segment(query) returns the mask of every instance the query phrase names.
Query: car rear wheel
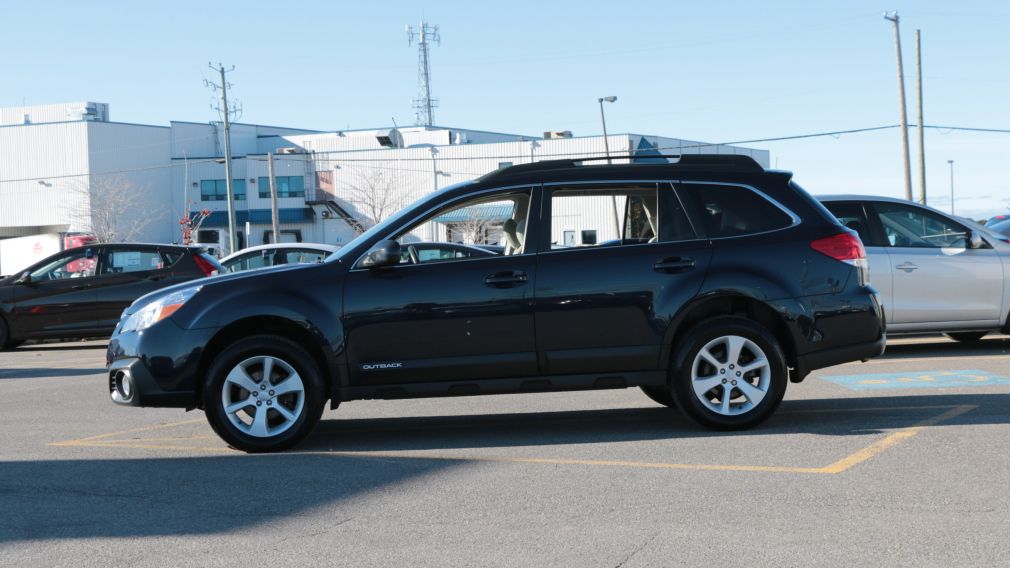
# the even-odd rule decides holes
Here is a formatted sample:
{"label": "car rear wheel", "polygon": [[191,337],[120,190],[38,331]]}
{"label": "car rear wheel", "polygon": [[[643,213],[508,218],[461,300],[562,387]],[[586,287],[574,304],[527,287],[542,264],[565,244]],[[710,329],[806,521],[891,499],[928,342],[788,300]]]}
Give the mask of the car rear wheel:
{"label": "car rear wheel", "polygon": [[987,332],[953,332],[944,334],[949,338],[959,342],[967,342],[965,343],[977,342],[987,335]]}
{"label": "car rear wheel", "polygon": [[211,364],[204,387],[203,400],[208,421],[217,434],[231,446],[247,452],[268,452],[288,449],[303,440],[317,425],[324,407],[324,386],[318,366],[312,357],[297,344],[281,337],[262,335],[239,340],[220,353]]}
{"label": "car rear wheel", "polygon": [[676,408],[676,403],[673,398],[670,388],[667,386],[641,386],[640,388],[644,394],[654,401],[662,405],[673,408]]}
{"label": "car rear wheel", "polygon": [[671,378],[671,392],[678,406],[690,417],[702,425],[718,429],[731,430],[750,428],[767,419],[776,409],[783,398],[788,380],[788,371],[783,352],[776,338],[765,327],[745,318],[727,316],[713,319],[689,330],[680,346]]}

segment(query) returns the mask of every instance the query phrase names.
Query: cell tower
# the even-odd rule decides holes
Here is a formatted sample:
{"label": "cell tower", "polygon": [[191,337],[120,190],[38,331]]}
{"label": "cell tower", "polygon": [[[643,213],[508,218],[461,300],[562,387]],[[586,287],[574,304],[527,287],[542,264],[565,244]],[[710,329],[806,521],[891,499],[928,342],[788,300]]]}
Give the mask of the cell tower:
{"label": "cell tower", "polygon": [[431,25],[422,20],[418,29],[414,29],[411,25],[406,25],[406,32],[408,36],[408,45],[412,45],[416,40],[418,47],[419,62],[418,71],[418,98],[413,100],[413,106],[416,112],[416,124],[430,126],[434,125],[434,108],[438,106],[438,101],[431,96],[430,72],[429,63],[429,42],[434,42],[440,45],[440,37],[438,25]]}

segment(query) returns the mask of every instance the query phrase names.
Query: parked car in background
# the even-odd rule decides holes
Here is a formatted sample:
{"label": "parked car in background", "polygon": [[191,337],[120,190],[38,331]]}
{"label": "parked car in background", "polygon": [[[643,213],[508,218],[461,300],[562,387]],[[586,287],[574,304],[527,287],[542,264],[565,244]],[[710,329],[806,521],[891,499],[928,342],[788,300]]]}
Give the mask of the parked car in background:
{"label": "parked car in background", "polygon": [[993,331],[1007,331],[1010,308],[1010,243],[992,233],[993,225],[981,226],[914,202],[877,196],[841,195],[818,197],[843,225],[858,233],[866,248],[871,282],[880,292],[884,306],[889,333],[916,332],[941,332],[958,341],[976,341]]}
{"label": "parked car in background", "polygon": [[[332,408],[352,400],[641,387],[655,401],[680,408],[697,422],[718,429],[750,428],[773,414],[791,381],[800,383],[811,370],[880,355],[886,339],[879,303],[865,276],[865,255],[860,241],[783,172],[766,171],[748,156],[682,156],[677,163],[607,164],[591,160],[547,161],[501,169],[476,180],[439,190],[369,229],[322,262],[225,275],[198,285],[178,285],[139,300],[127,310],[108,347],[109,394],[115,404],[203,409],[214,431],[235,448],[256,452],[281,450],[297,443],[314,429],[328,399]],[[502,254],[445,258],[437,262],[403,262],[412,235],[438,218],[473,218],[474,211],[494,211],[508,245]],[[613,230],[621,239],[608,247],[590,241],[558,250],[550,245],[576,222],[587,231]],[[613,209],[624,212],[613,225]]]}
{"label": "parked car in background", "polygon": [[1010,219],[1005,219],[994,222],[986,223],[985,227],[990,230],[1005,236],[1010,237]]}
{"label": "parked car in background", "polygon": [[985,226],[989,226],[1001,221],[1006,221],[1010,220],[1010,214],[1001,214],[990,217],[984,224]]}
{"label": "parked car in background", "polygon": [[200,247],[150,244],[96,244],[64,250],[0,281],[0,348],[12,348],[29,339],[107,336],[114,330],[124,309],[139,297],[163,287],[216,274],[223,268]]}
{"label": "parked car in background", "polygon": [[279,265],[320,262],[340,247],[333,245],[306,243],[278,243],[255,246],[241,250],[222,259],[221,263],[225,272],[237,272]]}

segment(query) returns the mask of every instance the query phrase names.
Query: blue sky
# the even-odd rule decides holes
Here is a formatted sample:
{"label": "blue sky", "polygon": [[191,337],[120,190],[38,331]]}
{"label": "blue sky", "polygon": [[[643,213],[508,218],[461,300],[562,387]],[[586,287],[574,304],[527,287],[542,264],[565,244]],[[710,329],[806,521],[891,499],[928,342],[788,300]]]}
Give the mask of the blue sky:
{"label": "blue sky", "polygon": [[[606,109],[609,130],[723,142],[896,124],[899,118],[893,34],[881,12],[897,8],[901,16],[910,122],[915,122],[914,29],[922,29],[926,124],[1010,129],[1010,5],[1004,2],[862,1],[834,2],[533,2],[516,0],[506,3],[462,2],[171,2],[45,2],[5,5],[0,106],[88,100],[110,103],[113,121],[165,124],[170,120],[210,121],[216,118],[203,78],[212,78],[207,61],[235,64],[233,97],[242,100],[245,122],[324,129],[361,128],[414,122],[411,100],[416,95],[416,49],[408,46],[403,26],[425,18],[441,27],[442,43],[432,50],[433,89],[440,102],[435,121],[443,125],[529,134],[568,129],[581,136],[600,133],[597,98],[609,94],[620,98]],[[904,194],[899,130],[755,145],[771,151],[773,165],[796,172],[796,179],[813,193]],[[927,180],[931,205],[949,209],[949,159],[955,160],[957,212],[983,217],[1010,207],[1010,135],[926,130]],[[913,182],[918,194],[916,133],[912,130]]]}

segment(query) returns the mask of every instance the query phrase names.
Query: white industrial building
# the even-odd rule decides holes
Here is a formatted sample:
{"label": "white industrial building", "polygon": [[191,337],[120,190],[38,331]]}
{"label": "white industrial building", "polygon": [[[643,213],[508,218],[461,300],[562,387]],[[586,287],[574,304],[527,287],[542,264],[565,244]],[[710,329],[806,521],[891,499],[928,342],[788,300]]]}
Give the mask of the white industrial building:
{"label": "white industrial building", "polygon": [[[107,233],[150,242],[180,242],[180,219],[210,210],[197,236],[201,242],[225,241],[227,224],[223,155],[223,129],[220,123],[171,122],[168,127],[111,122],[107,103],[86,103],[0,108],[0,239],[47,233]],[[445,127],[409,127],[327,132],[246,124],[231,125],[237,244],[245,247],[273,241],[266,153],[274,153],[274,171],[279,197],[281,239],[338,244],[427,193],[452,184],[473,179],[499,168],[539,160],[604,156],[603,136],[574,137],[567,132],[528,136]],[[768,151],[635,134],[611,134],[607,140],[611,154],[647,159],[652,154],[708,153],[747,154],[768,167]],[[611,210],[601,207],[601,211],[585,211],[581,223],[606,227]],[[11,273],[10,262],[5,268],[0,248],[0,273]],[[110,216],[122,226],[108,228]],[[614,238],[603,229],[600,239]]]}

